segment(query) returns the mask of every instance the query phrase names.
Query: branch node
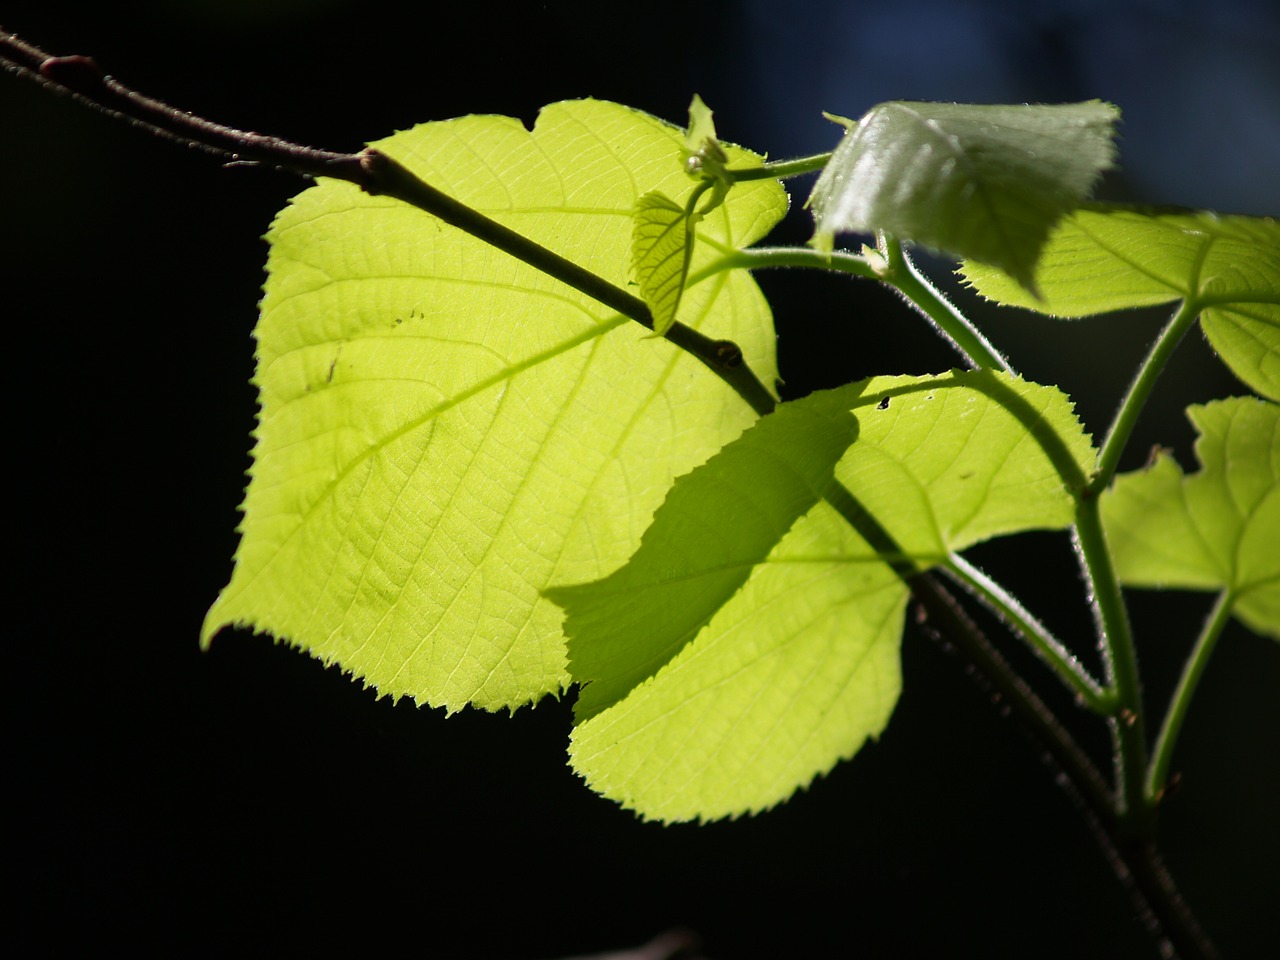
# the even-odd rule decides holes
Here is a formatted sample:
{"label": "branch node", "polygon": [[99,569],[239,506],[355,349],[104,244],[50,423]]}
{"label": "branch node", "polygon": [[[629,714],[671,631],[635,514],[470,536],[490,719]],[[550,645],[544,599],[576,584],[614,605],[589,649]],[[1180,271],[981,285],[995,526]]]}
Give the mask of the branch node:
{"label": "branch node", "polygon": [[38,69],[39,74],[44,78],[73,89],[86,86],[102,86],[105,76],[99,64],[92,57],[80,55],[51,56],[41,62]]}
{"label": "branch node", "polygon": [[734,369],[741,365],[744,359],[741,349],[735,342],[728,340],[719,340],[714,342],[714,351],[717,362],[725,369]]}

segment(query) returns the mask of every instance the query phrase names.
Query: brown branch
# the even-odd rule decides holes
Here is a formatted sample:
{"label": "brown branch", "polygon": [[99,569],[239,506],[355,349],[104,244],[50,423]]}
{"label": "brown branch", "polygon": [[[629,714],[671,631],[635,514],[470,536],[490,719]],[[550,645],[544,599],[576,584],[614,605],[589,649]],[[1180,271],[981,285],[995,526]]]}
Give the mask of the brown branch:
{"label": "brown branch", "polygon": [[958,601],[932,578],[916,576],[910,582],[922,615],[918,624],[945,648],[952,642],[974,670],[973,677],[1008,708],[1009,715],[1043,752],[1042,757],[1059,775],[1055,778],[1082,816],[1122,887],[1129,893],[1148,932],[1156,942],[1163,960],[1217,960],[1218,951],[1185,902],[1152,839],[1127,837],[1117,814],[1114,796],[1097,769],[1053,713],[976,626]]}
{"label": "brown branch", "polygon": [[[0,29],[0,65],[57,93],[68,95],[94,109],[167,140],[223,158],[225,162],[264,164],[308,177],[326,177],[350,182],[371,195],[384,195],[406,202],[559,280],[652,331],[653,320],[647,304],[633,294],[432,187],[388,155],[371,148],[352,154],[315,149],[278,138],[225,126],[179,110],[135,91],[105,73],[90,56],[54,56]],[[731,341],[713,339],[677,321],[665,338],[703,363],[760,414],[768,413],[776,405],[773,396],[743,361],[741,350]]]}

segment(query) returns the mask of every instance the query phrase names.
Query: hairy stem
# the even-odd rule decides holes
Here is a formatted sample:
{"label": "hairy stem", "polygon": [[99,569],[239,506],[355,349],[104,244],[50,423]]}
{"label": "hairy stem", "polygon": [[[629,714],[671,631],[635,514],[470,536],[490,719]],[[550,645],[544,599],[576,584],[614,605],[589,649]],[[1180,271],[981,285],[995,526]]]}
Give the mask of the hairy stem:
{"label": "hairy stem", "polygon": [[942,336],[954,345],[974,367],[1015,373],[1012,367],[968,318],[953,306],[946,298],[915,266],[899,240],[881,233],[878,247],[888,266],[882,280],[897,290],[909,304],[930,321]]}
{"label": "hairy stem", "polygon": [[704,268],[704,272],[711,273],[732,269],[804,268],[840,272],[866,279],[879,280],[880,276],[875,267],[863,256],[842,251],[825,252],[806,247],[756,247],[733,251]]}
{"label": "hairy stem", "polygon": [[1153,811],[1146,802],[1144,777],[1147,760],[1145,717],[1137,658],[1127,611],[1114,570],[1102,526],[1097,498],[1085,496],[1077,501],[1075,540],[1090,588],[1109,684],[1115,698],[1111,726],[1117,787],[1117,810],[1123,831],[1137,837],[1150,837],[1154,829]]}
{"label": "hairy stem", "polygon": [[1219,595],[1202,628],[1183,670],[1158,734],[1146,783],[1147,800],[1154,805],[1160,802],[1169,783],[1169,772],[1175,746],[1191,700],[1220,635],[1231,617],[1234,599],[1230,591],[1223,591]]}
{"label": "hairy stem", "polygon": [[801,247],[761,247],[733,252],[703,270],[709,272],[727,269],[803,268],[833,271],[882,282],[893,288],[915,309],[930,322],[943,338],[959,352],[969,366],[1012,371],[1008,363],[965,316],[960,312],[918,272],[901,247],[896,245],[899,256],[885,261],[885,265],[873,263],[865,256],[842,251],[824,251]]}
{"label": "hairy stem", "polygon": [[1198,316],[1200,307],[1188,300],[1180,303],[1152,346],[1117,411],[1102,446],[1095,471],[1086,492],[1095,496],[1109,485],[1117,469],[1120,458],[1155,384],[1175,349]]}
{"label": "hairy stem", "polygon": [[1094,678],[1090,676],[1078,659],[1038,620],[998,583],[959,555],[952,553],[942,568],[1012,628],[1075,694],[1088,709],[1099,714],[1110,714],[1114,708],[1114,696],[1104,690]]}
{"label": "hairy stem", "polygon": [[1155,804],[1148,786],[1146,725],[1136,653],[1125,606],[1101,523],[1098,496],[1110,483],[1139,416],[1170,356],[1198,315],[1200,309],[1189,300],[1181,302],[1151,348],[1118,409],[1100,451],[1096,469],[1077,502],[1076,539],[1082,561],[1091,586],[1108,675],[1116,706],[1112,729],[1122,827],[1137,838],[1154,836]]}
{"label": "hairy stem", "polygon": [[760,179],[783,179],[820,171],[830,160],[832,153],[828,152],[812,156],[788,160],[767,162],[758,166],[739,168],[729,168],[725,171],[733,181],[746,181]]}

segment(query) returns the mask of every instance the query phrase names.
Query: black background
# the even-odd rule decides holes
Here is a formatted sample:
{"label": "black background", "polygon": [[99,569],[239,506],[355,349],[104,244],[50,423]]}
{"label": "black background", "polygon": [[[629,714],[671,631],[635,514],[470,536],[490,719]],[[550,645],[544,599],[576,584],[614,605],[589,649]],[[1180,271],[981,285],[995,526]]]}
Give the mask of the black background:
{"label": "black background", "polygon": [[[395,706],[315,661],[261,637],[224,633],[206,654],[195,643],[202,614],[228,577],[254,410],[251,337],[266,248],[257,238],[300,182],[280,172],[235,168],[152,139],[7,75],[0,79],[0,185],[10,558],[5,706],[9,712],[11,931],[48,954],[113,946],[180,955],[234,955],[250,950],[415,951],[433,957],[546,958],[626,946],[679,923],[697,929],[714,959],[802,956],[1155,957],[1133,910],[1052,774],[951,657],[913,631],[904,642],[905,693],[883,738],[771,814],[707,826],[646,824],[586,790],[564,763],[570,703],[549,701],[511,717]],[[56,53],[88,53],[129,84],[213,119],[338,150],[423,120],[492,111],[532,120],[543,102],[586,95],[622,101],[679,123],[695,90],[716,110],[720,135],[781,157],[830,148],[836,135],[818,111],[854,115],[893,97],[998,101],[1112,99],[1126,109],[1123,171],[1103,185],[1106,196],[1149,202],[1183,202],[1257,214],[1280,213],[1280,22],[1269,3],[902,4],[893,11],[814,2],[785,15],[762,3],[418,5],[382,2],[208,2],[0,7],[3,26]],[[1169,863],[1228,957],[1267,956],[1275,945],[1280,658],[1273,643],[1231,626],[1204,680],[1176,760],[1185,782],[1162,822]],[[871,374],[945,370],[954,358],[889,295],[864,285],[786,274],[760,277],[775,306],[787,396]],[[987,329],[1031,378],[1064,385],[1092,430],[1100,431],[1161,316],[1157,311],[1064,325],[1010,313],[987,316]],[[1087,619],[1065,537],[1032,534],[1017,549],[976,551],[1092,663]],[[1132,467],[1159,440],[1192,465],[1181,405],[1241,391],[1194,334],[1181,349],[1135,439]],[[1162,706],[1208,599],[1134,597],[1150,702]],[[801,243],[808,229],[798,208],[779,237]]]}

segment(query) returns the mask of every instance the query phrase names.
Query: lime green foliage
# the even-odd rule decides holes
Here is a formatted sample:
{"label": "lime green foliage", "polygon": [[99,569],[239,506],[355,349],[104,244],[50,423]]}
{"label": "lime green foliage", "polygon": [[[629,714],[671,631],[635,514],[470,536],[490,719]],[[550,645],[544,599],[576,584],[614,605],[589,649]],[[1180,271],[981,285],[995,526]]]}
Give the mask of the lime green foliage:
{"label": "lime green foliage", "polygon": [[976,263],[963,264],[962,275],[983,297],[1065,318],[1186,300],[1201,313],[1202,330],[1224,361],[1243,382],[1264,396],[1280,400],[1280,223],[1273,219],[1186,212],[1170,213],[1115,207],[1083,208],[1062,222],[1049,240],[1035,278],[1043,299],[1037,300],[996,270]]}
{"label": "lime green foliage", "polygon": [[[755,417],[744,402],[688,355],[547,276],[395,200],[368,196],[347,183],[324,181],[298,196],[271,227],[269,273],[257,336],[261,411],[234,575],[205,620],[205,643],[225,624],[245,624],[282,638],[363,678],[383,693],[445,706],[512,707],[560,690],[568,680],[560,610],[540,595],[545,586],[603,577],[627,559],[672,482],[738,435]],[[655,188],[676,195],[691,188],[682,166],[683,131],[634,110],[603,102],[579,101],[547,106],[532,133],[510,118],[472,117],[420,126],[375,145],[436,187],[621,286],[628,281],[633,212],[640,196]],[[776,376],[771,315],[752,280],[734,270],[685,291],[681,319],[713,336],[733,338],[766,383]],[[785,195],[775,180],[742,184],[701,226],[714,243],[734,248],[759,238],[785,211]],[[737,164],[760,163],[748,152],[726,148]]]}
{"label": "lime green foliage", "polygon": [[[936,564],[980,578],[959,552],[993,537],[1074,523],[1102,615],[1112,680],[1105,691],[1012,599],[984,579],[977,595],[1011,620],[1099,712],[1142,711],[1119,592],[1094,509],[1165,354],[1154,350],[1098,456],[1062,392],[992,370],[871,379],[786,404],[758,421],[725,364],[679,350],[547,275],[398,201],[325,180],[296,198],[275,222],[257,346],[261,413],[234,575],[206,619],[205,643],[225,624],[245,624],[295,644],[386,693],[446,707],[511,708],[579,684],[570,762],[595,790],[654,820],[708,820],[759,811],[779,803],[883,732],[901,692],[899,653],[910,584]],[[814,188],[815,244],[830,250],[839,231],[883,232],[878,273],[987,364],[1003,358],[908,268],[899,239],[928,244],[970,258],[964,274],[986,297],[1068,316],[1185,299],[1228,364],[1250,385],[1274,398],[1280,381],[1280,238],[1275,221],[1094,208],[1071,213],[1111,161],[1115,108],[1096,101],[1059,107],[991,107],[898,103],[878,106],[850,129]],[[717,139],[709,109],[695,96],[686,132],[619,105],[583,100],[546,107],[532,132],[506,117],[473,117],[421,126],[374,145],[439,190],[619,287],[634,279],[661,336],[677,321],[736,343],[755,374],[768,384],[776,377],[771,316],[743,263],[835,265],[869,277],[868,260],[833,254],[737,253],[769,231],[787,208],[773,165]],[[1170,458],[1116,481],[1100,503],[1117,575],[1128,585],[1219,589],[1235,614],[1259,632],[1280,635],[1280,425],[1276,405],[1249,397],[1193,409],[1202,471],[1184,478]],[[1195,677],[1182,684],[1161,735],[1152,781],[1160,788]],[[1119,736],[1117,762],[1127,791],[1145,751]],[[1182,310],[1162,342],[1174,343],[1194,314]],[[1217,627],[1202,634],[1195,674],[1210,652]]]}
{"label": "lime green foliage", "polygon": [[564,629],[570,638],[570,669],[576,683],[586,683],[574,707],[579,722],[615,703],[679,651],[744,583],[754,566],[780,541],[796,520],[820,501],[833,481],[835,465],[857,434],[844,391],[834,391],[784,405],[673,487],[632,560],[605,580],[584,586],[553,588],[546,595],[569,611]]}
{"label": "lime green foliage", "polygon": [[789,403],[674,485],[635,557],[622,570],[596,583],[549,591],[566,609],[574,680],[589,681],[571,745],[572,763],[595,789],[656,820],[712,819],[768,808],[851,754],[886,725],[900,690],[898,654],[907,589],[901,579],[831,506],[818,500],[836,477],[923,568],[983,539],[1024,529],[1065,527],[1074,514],[1069,486],[1079,483],[1094,453],[1065,399],[1058,391],[985,371],[934,376],[877,378]]}
{"label": "lime green foliage", "polygon": [[[645,194],[636,204],[632,246],[632,271],[653,317],[655,333],[665,335],[675,322],[692,261],[697,223],[724,201],[731,183],[725,171],[729,156],[716,138],[712,112],[696,94],[689,109],[689,126],[685,139],[686,172],[703,182],[691,193],[683,207],[658,190]],[[709,188],[712,195],[701,200]]]}
{"label": "lime green foliage", "polygon": [[694,177],[726,181],[725,168],[728,162],[728,157],[718,140],[712,112],[699,95],[694,94],[689,109],[689,122],[685,139],[686,172]]}
{"label": "lime green foliage", "polygon": [[981,541],[1020,530],[1061,528],[1071,524],[1076,493],[1096,455],[1066,396],[1058,390],[992,371],[955,371],[934,377],[879,377],[862,383],[863,398],[854,408],[860,423],[859,441],[840,463],[836,475],[893,536],[908,556],[931,563]]}
{"label": "lime green foliage", "polygon": [[664,335],[677,320],[677,314],[686,281],[694,247],[694,230],[697,218],[660,192],[654,191],[640,198],[635,209],[632,246],[632,269],[653,317],[655,334]]}
{"label": "lime green foliage", "polygon": [[878,105],[849,128],[809,197],[816,221],[815,244],[829,250],[835,233],[881,231],[995,266],[1032,291],[1033,268],[1054,223],[1080,203],[1113,160],[1112,136],[1119,111],[1107,103],[1093,102],[1051,106],[1001,106],[895,102]]}
{"label": "lime green foliage", "polygon": [[1201,470],[1185,477],[1172,457],[1162,453],[1149,468],[1119,477],[1101,501],[1102,514],[1117,571],[1123,582],[1133,586],[1230,591],[1235,615],[1254,630],[1280,639],[1280,406],[1254,398],[1234,398],[1189,408],[1188,413],[1200,434],[1195,447]]}

